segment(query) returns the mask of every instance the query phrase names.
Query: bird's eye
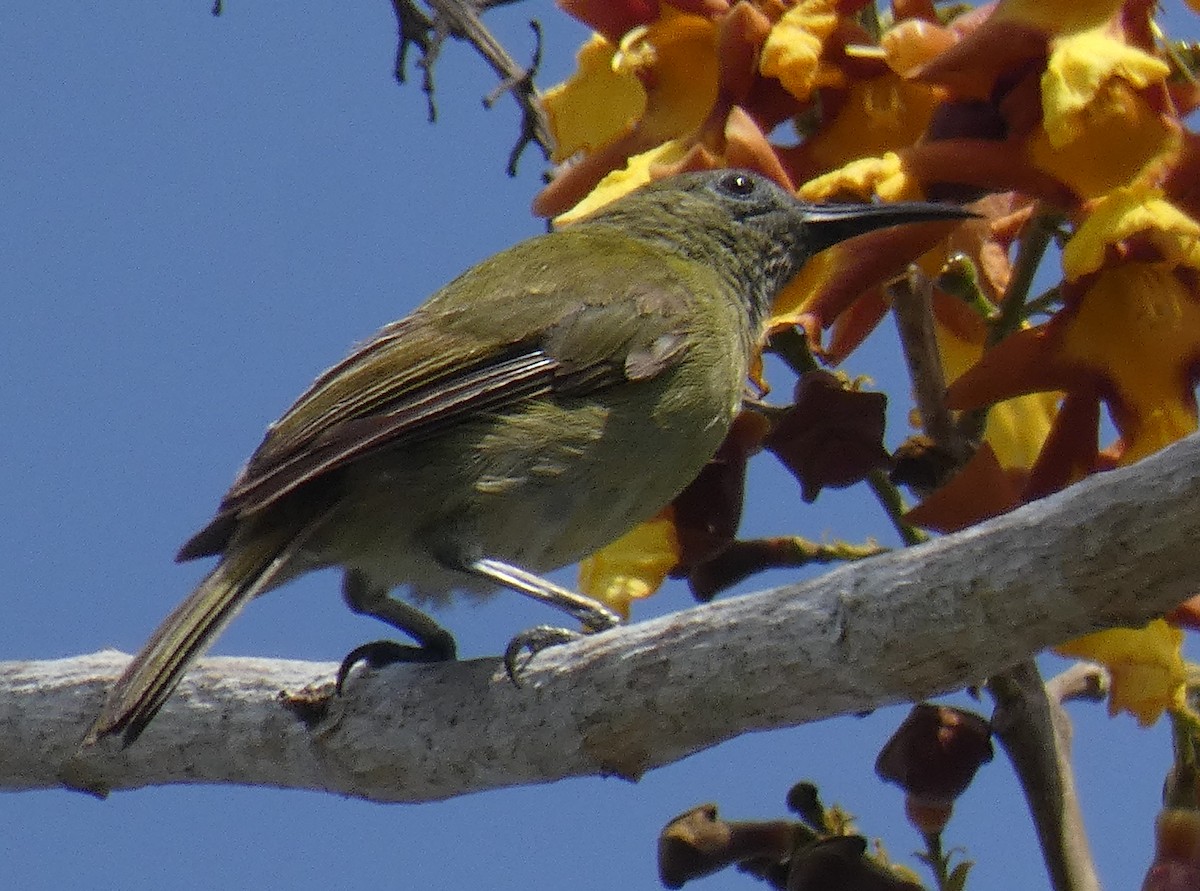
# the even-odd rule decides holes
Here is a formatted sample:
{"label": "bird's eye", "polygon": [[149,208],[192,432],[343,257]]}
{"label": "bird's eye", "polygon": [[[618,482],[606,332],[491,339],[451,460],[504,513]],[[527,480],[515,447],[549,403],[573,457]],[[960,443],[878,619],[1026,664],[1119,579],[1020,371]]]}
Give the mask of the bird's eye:
{"label": "bird's eye", "polygon": [[721,178],[718,182],[718,189],[733,197],[740,198],[748,197],[755,191],[756,185],[755,180],[745,173],[735,172]]}

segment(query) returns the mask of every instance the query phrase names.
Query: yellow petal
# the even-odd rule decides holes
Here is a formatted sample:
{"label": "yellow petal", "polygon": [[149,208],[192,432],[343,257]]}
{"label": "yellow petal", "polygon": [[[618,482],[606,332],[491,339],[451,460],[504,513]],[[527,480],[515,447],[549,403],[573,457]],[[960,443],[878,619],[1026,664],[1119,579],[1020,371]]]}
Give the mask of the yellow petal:
{"label": "yellow petal", "polygon": [[644,113],[647,99],[645,89],[631,72],[615,70],[613,63],[616,47],[601,35],[595,34],[577,52],[577,71],[566,81],[547,90],[542,99],[555,143],[553,162],[559,163],[580,151],[591,151],[609,142],[631,127]]}
{"label": "yellow petal", "polygon": [[1169,265],[1200,269],[1200,224],[1167,200],[1160,189],[1143,184],[1118,189],[1097,202],[1073,238],[1064,248],[1062,262],[1067,279],[1072,281],[1099,270],[1104,263],[1109,248],[1132,236],[1143,235],[1160,250]]}
{"label": "yellow petal", "polygon": [[1062,655],[1101,663],[1109,670],[1112,680],[1109,708],[1111,716],[1124,709],[1134,715],[1141,726],[1151,726],[1165,709],[1184,709],[1187,672],[1181,653],[1183,632],[1158,618],[1141,629],[1112,629],[1087,635],[1055,648]]}
{"label": "yellow petal", "polygon": [[1164,81],[1171,70],[1167,64],[1137,48],[1127,45],[1102,29],[1095,29],[1057,39],[1042,79],[1043,126],[1053,147],[1060,147],[1083,135],[1082,113],[1096,101],[1103,85],[1112,78],[1120,78],[1139,90]]}
{"label": "yellow petal", "polygon": [[672,568],[679,562],[680,548],[670,508],[662,514],[636,527],[614,542],[581,561],[579,569],[579,588],[581,592],[604,603],[624,618],[628,619],[631,601],[650,596],[659,588]]}
{"label": "yellow petal", "polygon": [[1126,444],[1120,463],[1129,464],[1193,432],[1197,428],[1196,405],[1187,374],[1200,352],[1200,301],[1166,263],[1127,263],[1103,270],[1086,293],[1076,314],[1067,324],[1062,343],[1063,358],[1105,377],[1114,391],[1114,418]]}
{"label": "yellow petal", "polygon": [[992,445],[998,461],[1004,469],[1032,468],[1044,444],[1056,415],[1062,393],[1039,393],[1004,401],[992,407],[988,412],[984,436],[984,440]]}
{"label": "yellow petal", "polygon": [[825,40],[833,33],[838,21],[837,0],[801,0],[781,17],[768,35],[761,54],[760,71],[764,76],[777,78],[791,94],[803,101],[809,97],[814,87],[821,85],[819,60]]}
{"label": "yellow petal", "polygon": [[690,146],[680,140],[673,140],[641,154],[630,157],[625,167],[607,174],[585,198],[568,211],[555,218],[555,226],[565,225],[587,216],[610,202],[651,182],[651,169],[653,165],[673,163],[683,158]]}
{"label": "yellow petal", "polygon": [[[846,92],[835,117],[808,139],[807,146],[816,169],[833,169],[866,156],[881,155],[896,147],[916,143],[924,133],[935,110],[945,99],[944,91],[939,88],[905,80],[892,74],[854,81]],[[895,154],[887,162],[892,167],[889,177],[878,182],[879,193],[889,200],[898,200],[895,195],[911,192],[912,188],[903,177],[895,178],[900,172]]]}
{"label": "yellow petal", "polygon": [[642,82],[647,94],[646,112],[638,126],[648,144],[656,144],[671,139],[689,135],[699,127],[708,116],[716,100],[718,88],[718,24],[706,17],[682,13],[664,4],[659,18],[648,25],[635,28],[622,38],[618,52],[613,56],[612,65],[617,73],[635,77]]}
{"label": "yellow petal", "polygon": [[1056,147],[1045,128],[1038,128],[1030,134],[1025,147],[1030,162],[1037,168],[1058,178],[1083,198],[1095,198],[1138,179],[1142,169],[1175,150],[1181,139],[1179,125],[1157,111],[1125,81],[1112,78],[1101,87],[1094,101],[1081,109],[1063,124],[1062,130],[1078,135]]}
{"label": "yellow petal", "polygon": [[[984,436],[984,440],[990,444],[1000,466],[1004,469],[1028,469],[1033,466],[1045,442],[1058,409],[1061,393],[1036,393],[1003,401],[991,407],[988,413]],[[939,321],[935,321],[935,329],[945,377],[949,384],[978,362],[983,352],[983,345],[965,340]]]}
{"label": "yellow petal", "polygon": [[914,200],[922,197],[917,181],[908,174],[899,155],[890,151],[879,158],[863,158],[851,162],[836,170],[808,181],[798,191],[803,200],[818,202],[849,193],[865,200],[876,194],[887,201]]}

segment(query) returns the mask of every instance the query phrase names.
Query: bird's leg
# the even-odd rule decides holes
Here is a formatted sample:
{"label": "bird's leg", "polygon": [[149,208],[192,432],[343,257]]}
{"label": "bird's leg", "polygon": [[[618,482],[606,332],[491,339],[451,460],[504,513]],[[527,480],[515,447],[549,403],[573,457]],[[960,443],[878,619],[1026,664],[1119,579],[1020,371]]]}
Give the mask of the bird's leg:
{"label": "bird's leg", "polygon": [[467,562],[467,570],[567,613],[580,622],[590,632],[607,630],[622,623],[622,618],[599,601],[555,584],[535,574],[501,561],[489,558],[482,558]]}
{"label": "bird's leg", "polygon": [[416,662],[423,663],[455,660],[456,646],[453,636],[423,612],[415,607],[389,596],[388,590],[371,585],[365,575],[349,569],[343,579],[343,598],[353,612],[378,618],[415,640],[418,644],[402,644],[388,640],[373,641],[355,648],[344,658],[338,670],[335,689],[339,695],[350,671],[358,662],[364,661],[372,668],[378,668],[398,662]]}
{"label": "bird's leg", "polygon": [[[555,584],[537,575],[501,561],[489,558],[481,558],[466,563],[467,570],[567,613],[581,622],[587,632],[603,631],[621,624],[621,617],[598,601]],[[530,629],[514,637],[505,650],[504,665],[511,681],[519,687],[519,673],[527,662],[541,650],[577,639],[582,633],[568,629],[544,625]],[[523,652],[528,654],[523,664],[517,664]]]}

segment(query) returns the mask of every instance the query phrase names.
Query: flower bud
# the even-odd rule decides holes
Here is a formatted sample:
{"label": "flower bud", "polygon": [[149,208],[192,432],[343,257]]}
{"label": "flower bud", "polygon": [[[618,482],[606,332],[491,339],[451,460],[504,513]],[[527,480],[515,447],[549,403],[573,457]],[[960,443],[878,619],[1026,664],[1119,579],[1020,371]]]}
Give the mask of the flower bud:
{"label": "flower bud", "polygon": [[668,823],[659,836],[658,853],[660,879],[665,887],[673,889],[679,888],[688,881],[716,872],[732,864],[753,860],[784,861],[789,857],[796,842],[796,834],[793,824],[783,821],[749,821],[729,822],[719,819],[716,804],[703,804],[679,815]]}
{"label": "flower bud", "polygon": [[914,706],[909,715],[885,745],[876,762],[876,773],[884,780],[900,786],[906,791],[906,812],[911,822],[924,834],[939,833],[949,819],[954,800],[964,792],[980,766],[992,759],[991,729],[987,721],[973,713],[952,707],[922,703]]}
{"label": "flower bud", "polygon": [[1187,891],[1200,887],[1200,811],[1181,808],[1166,808],[1157,816],[1155,828],[1155,854],[1142,886],[1142,891]]}

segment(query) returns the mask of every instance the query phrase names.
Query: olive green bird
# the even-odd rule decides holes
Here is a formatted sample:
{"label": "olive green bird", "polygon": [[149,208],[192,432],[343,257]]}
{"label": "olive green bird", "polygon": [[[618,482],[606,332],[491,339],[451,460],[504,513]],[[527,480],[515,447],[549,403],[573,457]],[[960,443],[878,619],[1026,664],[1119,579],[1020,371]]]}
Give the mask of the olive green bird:
{"label": "olive green bird", "polygon": [[[407,317],[391,324],[318,379],[268,432],[206,526],[182,547],[178,560],[218,556],[217,566],[163,622],[113,687],[84,744],[118,732],[131,744],[157,713],[191,663],[249,600],[311,570],[342,566],[344,599],[353,611],[381,619],[415,643],[367,645],[347,657],[343,672],[361,656],[426,661],[455,658],[454,639],[422,611],[390,593],[402,587],[418,604],[440,606],[456,591],[480,597],[506,587],[565,610],[592,632],[615,626],[621,619],[601,603],[551,583],[537,574],[576,562],[659,512],[693,479],[721,443],[743,398],[749,366],[775,295],[813,254],[837,242],[883,226],[967,216],[959,208],[928,204],[808,206],[761,176],[740,170],[678,175],[629,194],[578,224],[522,242],[468,270]],[[570,632],[542,627],[516,639],[508,655],[568,638]]]}

